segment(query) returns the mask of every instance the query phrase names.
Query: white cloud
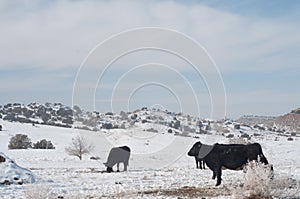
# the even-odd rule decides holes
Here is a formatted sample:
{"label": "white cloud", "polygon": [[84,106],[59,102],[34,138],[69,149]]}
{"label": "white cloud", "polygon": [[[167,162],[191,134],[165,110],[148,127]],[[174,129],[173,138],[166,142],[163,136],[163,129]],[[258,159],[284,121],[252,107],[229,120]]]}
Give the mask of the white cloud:
{"label": "white cloud", "polygon": [[289,57],[286,52],[284,57],[280,56],[280,60],[270,57],[273,53],[293,50],[300,51],[295,44],[300,42],[299,23],[291,20],[273,21],[266,19],[243,16],[207,7],[203,5],[187,4],[170,1],[120,1],[56,1],[44,4],[38,1],[21,1],[17,3],[11,3],[5,2],[0,5],[1,12],[0,63],[0,68],[15,67],[56,67],[79,66],[89,51],[97,44],[112,35],[127,29],[146,26],[159,26],[178,30],[189,35],[206,47],[222,71],[251,70],[271,69],[271,67],[285,67],[289,64],[299,63],[298,56]]}
{"label": "white cloud", "polygon": [[[176,1],[117,0],[109,1],[40,1],[36,0],[8,1],[0,1],[0,70],[13,70],[35,67],[45,69],[51,69],[56,68],[57,71],[66,67],[78,67],[93,47],[114,34],[133,28],[155,26],[177,30],[191,37],[204,46],[215,61],[222,72],[237,73],[242,74],[250,71],[270,73],[276,71],[291,70],[300,64],[300,29],[299,14],[292,13],[284,18],[267,18],[260,16],[241,15],[195,3],[190,4]],[[288,109],[292,106],[297,106],[296,99],[297,95],[290,92],[282,95],[280,90],[266,91],[262,88],[258,91],[251,93],[252,88],[245,88],[244,92],[238,93],[232,92],[228,94],[229,109],[231,113],[236,114],[255,112],[265,112],[276,113]],[[1,80],[3,90],[20,90],[32,87],[52,85],[50,81],[61,83],[60,78],[69,78],[68,71],[47,78],[43,77],[32,77],[29,71],[23,83],[16,75],[13,79],[11,75]],[[161,57],[156,54],[136,54],[136,56],[129,56],[117,64],[128,66],[153,62],[161,62],[175,68],[182,73],[187,73],[192,71],[178,65],[179,61],[162,53]],[[80,85],[86,89],[96,85],[92,84]],[[265,107],[271,103],[277,110],[272,112],[272,108]],[[189,83],[195,81],[194,76],[188,76]],[[92,74],[87,77],[97,76],[101,74]],[[10,82],[9,87],[5,86],[6,82]],[[284,102],[285,106],[278,108]],[[106,84],[107,89],[112,85]],[[119,68],[115,64],[115,69]]]}

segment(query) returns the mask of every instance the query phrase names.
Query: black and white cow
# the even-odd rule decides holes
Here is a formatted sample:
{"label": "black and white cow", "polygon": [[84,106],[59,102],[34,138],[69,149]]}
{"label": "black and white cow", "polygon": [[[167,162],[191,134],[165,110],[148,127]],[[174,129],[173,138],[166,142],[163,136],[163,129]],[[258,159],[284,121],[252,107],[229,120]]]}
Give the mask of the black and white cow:
{"label": "black and white cow", "polygon": [[229,169],[234,170],[242,169],[247,162],[255,160],[256,161],[261,160],[259,161],[265,164],[268,164],[268,162],[262,151],[261,145],[257,143],[245,145],[241,144],[225,144],[205,145],[200,142],[196,142],[193,146],[188,153],[189,156],[196,156],[203,159],[208,167],[213,171],[213,180],[217,176],[217,181],[216,186],[220,185],[221,181],[222,167]]}
{"label": "black and white cow", "polygon": [[124,165],[124,171],[127,171],[127,167],[129,162],[130,153],[131,151],[129,147],[127,146],[123,146],[119,147],[115,147],[111,149],[106,163],[103,164],[107,167],[107,172],[113,172],[113,169],[112,169],[115,164],[117,164],[117,172],[119,172],[119,163],[121,163],[121,161]]}

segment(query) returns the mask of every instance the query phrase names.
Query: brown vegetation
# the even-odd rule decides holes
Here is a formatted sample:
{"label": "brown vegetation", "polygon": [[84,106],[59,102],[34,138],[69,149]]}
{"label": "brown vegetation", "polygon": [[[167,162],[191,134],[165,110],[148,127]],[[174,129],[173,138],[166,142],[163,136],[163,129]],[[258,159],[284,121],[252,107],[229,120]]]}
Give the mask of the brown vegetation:
{"label": "brown vegetation", "polygon": [[229,190],[225,188],[205,187],[183,186],[185,187],[170,189],[159,189],[140,192],[139,191],[138,195],[144,195],[163,196],[169,197],[184,198],[201,198],[210,197],[225,196],[230,195],[230,191]]}

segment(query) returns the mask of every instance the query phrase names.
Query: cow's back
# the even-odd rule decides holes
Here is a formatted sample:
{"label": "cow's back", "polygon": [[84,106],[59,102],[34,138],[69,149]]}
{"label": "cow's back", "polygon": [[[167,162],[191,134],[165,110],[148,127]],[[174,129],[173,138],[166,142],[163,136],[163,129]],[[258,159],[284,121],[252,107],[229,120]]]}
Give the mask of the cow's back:
{"label": "cow's back", "polygon": [[262,162],[266,164],[268,164],[268,162],[264,155],[263,155],[261,146],[257,143],[253,143],[255,144],[244,145],[240,144],[216,144],[212,151],[206,156],[205,160],[208,166],[211,164],[213,168],[220,165],[233,170],[239,169],[245,164],[249,161],[256,160],[260,157]]}
{"label": "cow's back", "polygon": [[229,169],[233,169],[233,170],[241,168],[247,161],[247,151],[245,147],[245,145],[235,144],[226,145],[220,144],[216,144],[211,152],[205,157],[205,161],[208,166],[214,168],[219,166],[223,166]]}
{"label": "cow's back", "polygon": [[130,152],[131,152],[130,148],[127,146],[120,146],[122,147],[117,147],[125,151]]}

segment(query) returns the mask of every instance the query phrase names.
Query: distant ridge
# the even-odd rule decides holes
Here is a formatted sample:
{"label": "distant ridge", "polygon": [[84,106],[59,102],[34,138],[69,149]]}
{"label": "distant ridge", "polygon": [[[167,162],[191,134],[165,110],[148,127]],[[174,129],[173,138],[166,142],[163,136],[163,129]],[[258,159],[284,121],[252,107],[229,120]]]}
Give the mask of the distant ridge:
{"label": "distant ridge", "polygon": [[287,128],[285,129],[291,131],[295,131],[299,132],[300,130],[300,108],[298,108],[291,111],[291,112],[284,115],[280,116],[275,119],[275,123],[279,126]]}
{"label": "distant ridge", "polygon": [[284,131],[291,131],[300,132],[300,108],[297,108],[284,115],[276,117],[270,116],[260,116],[246,115],[241,117],[236,121],[247,125],[261,124],[265,126],[267,128],[271,129],[275,127]]}
{"label": "distant ridge", "polygon": [[37,103],[22,104],[18,103],[9,103],[3,106],[0,106],[0,119],[11,122],[30,123],[33,125],[40,124],[71,128],[71,127],[85,130],[96,131],[103,129],[107,130],[112,129],[123,129],[130,128],[136,125],[145,124],[149,124],[149,129],[144,129],[148,131],[159,132],[151,127],[151,125],[162,126],[165,128],[170,128],[169,132],[178,135],[185,135],[189,133],[196,133],[199,129],[199,123],[203,128],[209,123],[194,116],[186,115],[182,113],[175,113],[167,110],[153,109],[149,109],[146,107],[129,112],[111,113],[113,112],[100,113],[96,111],[91,112],[82,110],[79,106],[75,106],[71,108],[60,103],[47,103],[43,104]]}
{"label": "distant ridge", "polygon": [[[111,113],[113,112],[101,113],[95,111],[91,112],[82,110],[78,105],[71,108],[60,103],[48,103],[42,104],[33,102],[26,105],[18,103],[9,103],[0,107],[0,119],[11,122],[30,123],[33,125],[38,124],[55,126],[69,128],[75,128],[93,131],[116,129],[126,129],[139,126],[148,126],[145,131],[165,133],[172,133],[175,135],[192,135],[204,133],[222,133],[235,126],[248,126],[252,129],[258,129],[264,131],[284,133],[285,132],[300,132],[300,108],[292,110],[291,112],[278,117],[268,116],[263,116],[245,115],[235,121],[229,120],[207,120],[182,113],[177,113],[153,108],[149,109],[146,107],[129,112]],[[168,129],[162,132],[158,129],[162,128]]]}

